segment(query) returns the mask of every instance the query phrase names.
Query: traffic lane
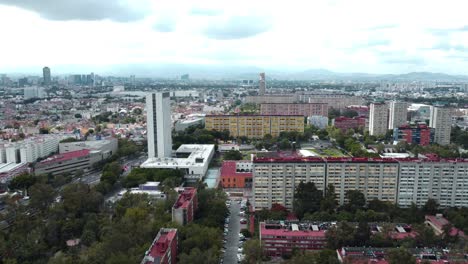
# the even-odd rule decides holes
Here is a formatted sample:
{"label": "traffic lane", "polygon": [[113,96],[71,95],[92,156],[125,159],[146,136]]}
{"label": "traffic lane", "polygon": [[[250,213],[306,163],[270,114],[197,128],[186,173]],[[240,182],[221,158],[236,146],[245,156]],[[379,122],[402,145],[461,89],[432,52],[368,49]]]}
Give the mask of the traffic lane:
{"label": "traffic lane", "polygon": [[239,242],[240,224],[240,218],[238,215],[240,211],[240,205],[236,201],[232,201],[230,208],[230,220],[228,226],[228,233],[226,237],[226,251],[224,255],[224,263],[229,264],[234,264],[239,262],[237,258]]}

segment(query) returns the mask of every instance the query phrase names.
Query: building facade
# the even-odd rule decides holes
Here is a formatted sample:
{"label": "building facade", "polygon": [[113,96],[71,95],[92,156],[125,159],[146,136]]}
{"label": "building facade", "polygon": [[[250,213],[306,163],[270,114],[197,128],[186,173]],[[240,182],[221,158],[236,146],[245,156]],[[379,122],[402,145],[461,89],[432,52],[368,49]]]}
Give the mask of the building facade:
{"label": "building facade", "polygon": [[386,104],[382,103],[373,103],[370,105],[369,124],[369,134],[375,136],[381,135],[385,135],[387,131],[388,124],[388,108]]}
{"label": "building facade", "polygon": [[265,73],[260,73],[259,76],[260,77],[259,80],[259,95],[263,96],[264,94],[265,96],[266,90],[266,82]]}
{"label": "building facade", "polygon": [[223,188],[252,188],[252,161],[223,161],[223,163],[220,171],[221,179],[221,183]]}
{"label": "building facade", "polygon": [[309,124],[319,128],[321,129],[325,129],[328,126],[329,120],[327,116],[318,116],[314,115],[309,117],[308,118],[308,122]]}
{"label": "building facade", "polygon": [[322,103],[297,103],[293,104],[287,103],[265,103],[261,104],[260,111],[262,115],[302,115],[305,117],[315,116],[319,116],[328,117],[328,104]]}
{"label": "building facade", "polygon": [[389,118],[389,124],[388,129],[394,129],[398,127],[406,124],[408,111],[407,110],[408,106],[406,102],[395,101],[391,101],[390,103]]}
{"label": "building facade", "polygon": [[51,71],[49,67],[44,67],[43,70],[43,79],[44,85],[50,85],[51,83]]}
{"label": "building facade", "polygon": [[205,128],[209,130],[214,130],[221,131],[228,130],[233,137],[240,137],[244,136],[250,138],[263,138],[265,135],[269,134],[274,137],[278,137],[281,132],[286,132],[295,131],[300,133],[304,132],[304,117],[301,115],[207,115],[205,119]]}
{"label": "building facade", "polygon": [[178,198],[172,208],[172,221],[176,222],[181,225],[186,225],[194,220],[195,211],[196,211],[198,207],[197,192],[197,188],[187,187],[180,193]]}
{"label": "building facade", "polygon": [[341,116],[343,117],[338,117],[332,120],[332,125],[344,132],[348,131],[350,129],[364,129],[366,126],[367,119],[364,117],[360,116],[351,118],[349,117],[345,117]]}
{"label": "building facade", "polygon": [[48,158],[36,164],[34,170],[34,175],[49,174],[53,174],[53,175],[66,173],[69,172],[75,172],[78,170],[82,170],[91,168],[92,164],[100,160],[95,157],[91,154],[90,150],[85,149],[83,150],[73,151],[62,154],[58,154]]}
{"label": "building facade", "polygon": [[150,247],[146,252],[144,257],[140,264],[176,264],[177,262],[178,236],[177,229],[161,228],[152,243]]}
{"label": "building facade", "polygon": [[434,130],[427,126],[426,123],[418,123],[420,124],[411,125],[405,124],[407,125],[400,126],[394,129],[393,134],[395,141],[405,141],[409,144],[417,144],[422,146],[426,146],[433,143],[434,137]]}
{"label": "building facade", "polygon": [[451,109],[444,107],[432,107],[430,114],[430,121],[429,126],[435,129],[434,134],[434,143],[441,145],[450,145],[451,121]]}
{"label": "building facade", "polygon": [[147,124],[148,154],[148,158],[163,158],[172,156],[172,146],[171,123],[171,119],[170,96],[168,91],[163,93],[151,93],[146,96]]}

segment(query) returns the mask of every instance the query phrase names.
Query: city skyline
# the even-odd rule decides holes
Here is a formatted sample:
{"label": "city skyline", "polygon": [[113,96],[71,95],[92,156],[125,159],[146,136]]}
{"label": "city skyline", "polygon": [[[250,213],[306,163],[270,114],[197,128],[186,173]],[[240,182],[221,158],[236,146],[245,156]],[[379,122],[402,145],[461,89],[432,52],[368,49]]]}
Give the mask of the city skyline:
{"label": "city skyline", "polygon": [[[460,1],[451,1],[441,4],[437,1],[387,2],[364,1],[350,3],[345,1],[293,1],[287,5],[276,3],[263,3],[204,1],[178,3],[141,1],[132,1],[131,7],[128,3],[110,1],[90,2],[42,2],[38,5],[30,1],[0,0],[0,23],[15,27],[5,27],[4,35],[11,40],[0,43],[0,73],[26,72],[47,65],[57,74],[92,69],[97,72],[110,73],[120,71],[119,66],[153,67],[166,64],[235,67],[257,67],[261,70],[300,71],[311,69],[328,69],[339,72],[400,73],[427,71],[454,74],[465,74],[467,53],[468,20],[463,13],[466,4]],[[56,8],[47,8],[53,4]]]}

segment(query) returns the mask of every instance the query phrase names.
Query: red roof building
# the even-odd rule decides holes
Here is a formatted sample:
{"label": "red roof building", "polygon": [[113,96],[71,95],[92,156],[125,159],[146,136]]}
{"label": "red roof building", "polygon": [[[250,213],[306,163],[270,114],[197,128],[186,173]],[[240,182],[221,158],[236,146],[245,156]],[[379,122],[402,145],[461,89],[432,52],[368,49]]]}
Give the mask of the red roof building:
{"label": "red roof building", "polygon": [[59,174],[67,172],[73,172],[77,170],[82,169],[90,168],[93,161],[89,149],[84,149],[82,150],[78,150],[52,156],[36,164],[34,172],[36,175],[45,174]]}
{"label": "red roof building", "polygon": [[221,173],[221,183],[224,188],[252,188],[252,161],[224,161],[222,165],[220,175]]}
{"label": "red roof building", "polygon": [[426,146],[433,142],[434,136],[434,129],[429,127],[425,124],[409,125],[407,124],[394,129],[394,140],[399,141],[405,141],[409,144],[417,144],[422,146]]}
{"label": "red roof building", "polygon": [[333,118],[332,125],[338,128],[344,132],[348,131],[350,129],[366,128],[366,118],[362,116],[358,117],[351,118],[345,117],[338,117],[334,119]]}
{"label": "red roof building", "polygon": [[162,228],[158,233],[152,244],[148,250],[145,254],[145,256],[141,262],[141,264],[177,264],[177,252],[178,242],[177,233],[177,229],[168,229]]}
{"label": "red roof building", "polygon": [[180,194],[172,209],[172,221],[179,223],[181,225],[185,225],[193,221],[195,213],[198,207],[197,193],[197,189],[192,187],[186,187]]}
{"label": "red roof building", "polygon": [[305,223],[285,223],[281,221],[274,221],[270,222],[264,222],[260,223],[259,234],[261,242],[264,246],[265,253],[269,256],[274,257],[279,257],[291,254],[294,248],[301,250],[320,250],[326,247],[326,230],[328,226]]}
{"label": "red roof building", "polygon": [[[432,228],[437,235],[442,235],[444,232],[444,226],[448,225],[451,223],[449,221],[440,214],[436,214],[438,215],[426,215],[425,218],[425,224]],[[463,231],[458,229],[454,227],[452,227],[450,231],[450,236],[456,236],[465,237],[465,235]]]}

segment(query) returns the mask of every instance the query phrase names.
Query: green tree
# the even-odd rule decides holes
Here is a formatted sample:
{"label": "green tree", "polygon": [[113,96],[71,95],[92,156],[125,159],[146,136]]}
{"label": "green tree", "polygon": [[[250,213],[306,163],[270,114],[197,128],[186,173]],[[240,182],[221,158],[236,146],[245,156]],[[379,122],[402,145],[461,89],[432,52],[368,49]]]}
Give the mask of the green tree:
{"label": "green tree", "polygon": [[423,207],[423,212],[427,214],[434,215],[438,212],[438,209],[439,205],[436,199],[429,198],[426,202],[424,206]]}
{"label": "green tree", "polygon": [[416,263],[416,258],[404,248],[396,248],[388,251],[387,257],[389,264],[412,264]]}
{"label": "green tree", "polygon": [[261,243],[258,239],[252,239],[245,242],[245,243],[243,247],[243,253],[245,254],[245,258],[244,262],[250,264],[261,263],[265,256],[264,257],[264,252],[263,247]]}
{"label": "green tree", "polygon": [[36,179],[33,175],[29,174],[25,173],[27,174],[22,174],[15,177],[11,180],[8,187],[12,190],[23,190],[27,189],[33,185],[36,181]]}
{"label": "green tree", "polygon": [[305,213],[313,213],[320,210],[320,205],[323,198],[323,192],[317,189],[314,182],[310,182],[304,183],[301,181],[297,187],[295,192],[294,199],[294,210],[296,214],[299,218],[303,217]]}
{"label": "green tree", "polygon": [[336,249],[340,248],[344,246],[352,246],[354,245],[355,233],[355,227],[345,221],[341,221],[337,226],[332,227],[328,230],[326,234],[327,242],[327,248],[332,249]]}
{"label": "green tree", "polygon": [[31,206],[43,210],[47,209],[50,204],[54,201],[55,193],[54,189],[49,185],[40,183],[35,184],[29,188],[29,194],[31,198]]}
{"label": "green tree", "polygon": [[242,160],[243,157],[241,152],[236,150],[231,150],[227,152],[223,155],[224,160]]}
{"label": "green tree", "polygon": [[347,201],[344,205],[344,207],[347,211],[351,212],[355,212],[359,209],[363,209],[366,203],[365,197],[363,193],[361,191],[357,190],[350,190],[346,192],[345,196],[347,200]]}
{"label": "green tree", "polygon": [[335,188],[333,184],[328,184],[325,191],[325,195],[320,204],[320,210],[322,211],[326,211],[330,213],[334,213],[337,206],[337,202],[336,197]]}
{"label": "green tree", "polygon": [[354,235],[355,244],[359,246],[365,246],[367,245],[369,240],[370,240],[371,234],[370,228],[368,222],[362,221],[363,222],[359,222],[358,227],[356,230],[355,237]]}

